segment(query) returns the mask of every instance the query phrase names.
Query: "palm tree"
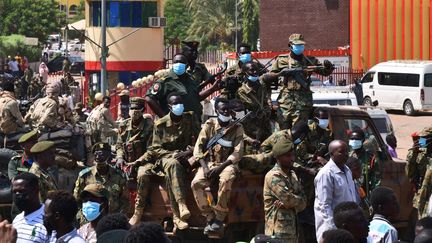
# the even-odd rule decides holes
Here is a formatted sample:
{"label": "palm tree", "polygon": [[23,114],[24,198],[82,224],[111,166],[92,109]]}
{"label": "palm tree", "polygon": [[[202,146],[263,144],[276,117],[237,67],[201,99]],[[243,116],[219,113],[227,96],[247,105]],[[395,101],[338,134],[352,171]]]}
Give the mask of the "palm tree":
{"label": "palm tree", "polygon": [[259,0],[243,0],[242,3],[242,31],[243,41],[252,45],[253,49],[256,49],[257,40],[259,37]]}

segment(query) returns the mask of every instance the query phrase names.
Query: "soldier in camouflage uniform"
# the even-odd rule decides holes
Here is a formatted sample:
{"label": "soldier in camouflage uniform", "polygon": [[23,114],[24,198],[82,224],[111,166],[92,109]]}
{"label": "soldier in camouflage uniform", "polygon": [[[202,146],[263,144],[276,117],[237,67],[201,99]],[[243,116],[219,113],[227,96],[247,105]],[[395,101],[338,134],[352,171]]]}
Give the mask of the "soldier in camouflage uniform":
{"label": "soldier in camouflage uniform", "polygon": [[145,103],[143,98],[135,97],[131,99],[130,112],[130,117],[127,122],[127,128],[119,134],[116,147],[116,159],[119,165],[119,162],[122,166],[126,162],[133,162],[140,159],[141,156],[146,152],[147,148],[151,145],[153,129],[154,124],[151,115],[147,114],[143,114]]}
{"label": "soldier in camouflage uniform", "polygon": [[79,103],[76,103],[74,108],[73,115],[73,119],[75,123],[85,123],[88,117],[83,111],[84,107],[84,106],[81,102],[77,102]]}
{"label": "soldier in camouflage uniform", "polygon": [[18,106],[18,103],[15,97],[14,90],[14,83],[6,80],[3,84],[3,91],[0,92],[0,132],[6,134],[10,134],[19,132],[23,130],[24,126],[24,122]]}
{"label": "soldier in camouflage uniform", "polygon": [[279,104],[278,113],[278,122],[281,129],[285,129],[288,128],[298,120],[302,120],[307,121],[312,109],[312,92],[310,89],[310,75],[314,72],[321,75],[327,76],[331,74],[334,69],[333,65],[327,60],[324,61],[324,69],[304,70],[301,74],[306,81],[305,88],[290,74],[288,69],[293,68],[300,68],[308,66],[316,66],[320,65],[319,61],[313,57],[308,57],[303,54],[305,42],[302,34],[292,34],[289,38],[289,46],[291,53],[280,55],[273,64],[271,72],[264,77],[265,82],[275,82],[279,77],[279,82],[283,84],[277,100]]}
{"label": "soldier in camouflage uniform", "polygon": [[[221,129],[225,129],[230,124],[231,118],[231,110],[228,99],[218,98],[215,102],[215,109],[219,118],[212,118],[206,121],[202,128],[194,148],[194,156],[201,166],[198,170],[191,184],[192,189],[197,204],[203,215],[207,220],[207,225],[204,230],[204,234],[215,234],[220,235],[224,232],[223,223],[229,212],[229,203],[232,184],[239,172],[238,164],[243,155],[243,137],[244,133],[242,125],[238,124],[220,139],[218,141],[216,145],[209,149],[208,154],[205,147],[212,137],[216,135]],[[217,201],[214,207],[211,207],[206,195],[205,188],[211,185],[211,181],[218,183]]]}
{"label": "soldier in camouflage uniform", "polygon": [[291,139],[281,139],[272,147],[273,156],[277,159],[277,164],[266,175],[264,181],[263,194],[264,200],[265,222],[265,234],[287,242],[298,243],[299,236],[297,214],[303,210],[306,206],[306,197],[300,182],[293,169],[293,165],[295,158],[295,149]]}
{"label": "soldier in camouflage uniform", "polygon": [[116,213],[121,212],[127,214],[130,208],[129,197],[126,186],[126,179],[122,176],[120,172],[109,165],[111,158],[111,153],[110,146],[105,143],[97,143],[92,147],[92,152],[95,157],[95,165],[82,170],[79,175],[75,183],[74,194],[75,198],[79,198],[79,197],[86,186],[90,184],[102,184],[109,192],[109,205],[110,213]]}
{"label": "soldier in camouflage uniform", "polygon": [[204,84],[212,83],[215,81],[214,77],[210,74],[205,65],[205,64],[201,63],[197,63],[199,42],[197,41],[182,41],[183,46],[182,48],[182,52],[186,57],[188,61],[188,65],[189,67],[187,71],[192,77],[200,86],[202,88],[206,85]]}
{"label": "soldier in camouflage uniform", "polygon": [[237,92],[237,97],[243,104],[246,113],[252,110],[253,114],[242,123],[246,135],[253,139],[259,140],[261,143],[271,135],[271,129],[270,120],[271,110],[268,101],[270,98],[266,88],[259,80],[258,67],[255,63],[249,62],[244,64],[242,68],[244,73],[246,74],[245,78],[242,83],[242,85]]}
{"label": "soldier in camouflage uniform", "polygon": [[427,168],[426,173],[424,177],[422,186],[421,187],[417,196],[417,200],[415,202],[416,205],[414,206],[418,208],[418,218],[422,218],[430,216],[428,213],[429,201],[432,194],[432,166],[428,164]]}
{"label": "soldier in camouflage uniform", "polygon": [[130,99],[130,94],[129,90],[125,90],[127,89],[123,90],[119,93],[120,101],[118,105],[117,106],[117,120],[120,121],[130,118],[129,113],[130,108],[131,104]]}
{"label": "soldier in camouflage uniform", "polygon": [[35,161],[33,162],[29,172],[35,174],[39,179],[39,189],[40,199],[42,202],[46,200],[49,191],[53,190],[57,190],[59,189],[53,175],[48,171],[49,167],[53,166],[55,163],[55,157],[54,142],[50,141],[43,141],[37,143],[32,147],[30,151]]}
{"label": "soldier in camouflage uniform", "polygon": [[109,96],[103,96],[103,103],[95,107],[89,116],[88,121],[89,132],[91,135],[91,139],[93,144],[100,142],[107,143],[109,138],[117,135],[118,131],[116,122],[113,118],[109,109],[111,100]]}
{"label": "soldier in camouflage uniform", "polygon": [[41,97],[42,89],[43,89],[43,85],[38,77],[34,77],[32,78],[27,91],[27,96],[30,100],[31,99],[37,96]]}
{"label": "soldier in camouflage uniform", "polygon": [[[170,112],[165,116],[156,121],[153,130],[153,138],[152,145],[145,154],[142,161],[138,161],[137,165],[144,165],[138,169],[138,185],[137,198],[134,215],[130,220],[130,224],[135,225],[140,222],[145,205],[145,200],[149,191],[149,187],[150,175],[157,174],[161,176],[165,176],[168,194],[170,199],[175,227],[181,230],[189,227],[187,221],[190,216],[190,212],[186,204],[186,187],[185,182],[186,176],[185,169],[182,164],[187,163],[187,159],[192,155],[192,146],[196,139],[199,129],[194,120],[193,112],[184,112],[184,108],[183,101],[180,94],[172,93],[168,96],[168,105]],[[154,165],[149,163],[156,161]]]}
{"label": "soldier in camouflage uniform", "polygon": [[368,198],[370,198],[370,194],[374,188],[381,184],[381,163],[378,156],[374,153],[364,147],[365,141],[365,133],[361,130],[353,130],[349,138],[349,142],[350,150],[349,156],[354,157],[360,160],[362,168],[362,175],[359,181]]}
{"label": "soldier in camouflage uniform", "polygon": [[31,155],[30,149],[37,143],[37,130],[32,131],[27,133],[21,136],[18,142],[23,150],[22,154],[12,157],[8,164],[8,176],[11,181],[12,179],[18,175],[24,172],[28,172],[32,165],[34,161]]}

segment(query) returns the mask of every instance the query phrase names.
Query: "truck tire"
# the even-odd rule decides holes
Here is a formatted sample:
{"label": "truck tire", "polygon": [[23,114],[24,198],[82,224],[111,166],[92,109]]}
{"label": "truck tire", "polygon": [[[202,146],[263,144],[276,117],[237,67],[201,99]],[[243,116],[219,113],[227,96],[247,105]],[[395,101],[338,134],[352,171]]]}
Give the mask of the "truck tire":
{"label": "truck tire", "polygon": [[412,102],[410,100],[406,100],[403,105],[403,110],[405,114],[409,116],[413,116],[415,113],[415,112]]}
{"label": "truck tire", "polygon": [[370,97],[365,97],[363,101],[363,104],[366,106],[373,106],[373,103]]}

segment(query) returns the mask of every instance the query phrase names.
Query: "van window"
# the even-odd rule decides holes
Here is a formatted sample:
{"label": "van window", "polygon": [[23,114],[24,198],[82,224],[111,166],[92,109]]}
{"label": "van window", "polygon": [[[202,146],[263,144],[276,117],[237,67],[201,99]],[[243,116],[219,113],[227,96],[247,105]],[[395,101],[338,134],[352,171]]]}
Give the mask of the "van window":
{"label": "van window", "polygon": [[424,87],[432,87],[432,75],[430,72],[429,74],[425,74],[424,79]]}
{"label": "van window", "polygon": [[372,118],[373,122],[380,133],[388,133],[390,132],[387,126],[387,122],[386,118]]}
{"label": "van window", "polygon": [[382,72],[378,73],[378,83],[381,85],[406,86],[404,87],[418,87],[419,85],[419,74],[415,74],[397,73],[380,73]]}
{"label": "van window", "polygon": [[375,74],[374,72],[370,72],[366,74],[365,74],[362,80],[361,79],[361,83],[369,83],[373,81],[373,78]]}
{"label": "van window", "polygon": [[349,99],[333,99],[331,100],[313,100],[313,104],[328,104],[332,106],[337,105],[347,105],[351,106],[352,104],[351,100]]}

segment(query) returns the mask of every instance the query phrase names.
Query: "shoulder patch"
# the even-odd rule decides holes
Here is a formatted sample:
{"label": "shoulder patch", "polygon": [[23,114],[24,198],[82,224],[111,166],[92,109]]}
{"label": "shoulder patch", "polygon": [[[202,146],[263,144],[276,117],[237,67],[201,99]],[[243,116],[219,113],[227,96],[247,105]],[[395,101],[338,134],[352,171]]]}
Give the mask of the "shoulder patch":
{"label": "shoulder patch", "polygon": [[151,89],[151,93],[154,95],[157,94],[160,88],[160,84],[159,83],[155,83],[152,87]]}
{"label": "shoulder patch", "polygon": [[88,167],[84,169],[79,172],[79,177],[80,177],[90,172],[91,171],[91,167]]}

